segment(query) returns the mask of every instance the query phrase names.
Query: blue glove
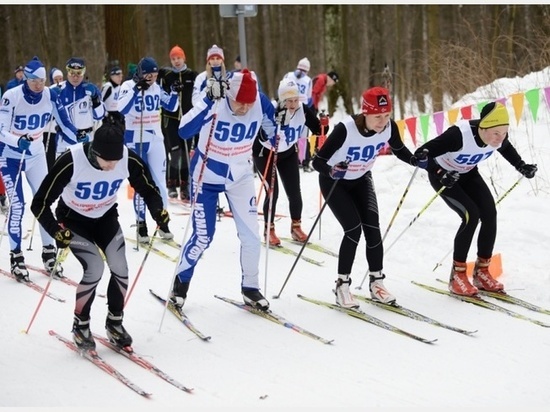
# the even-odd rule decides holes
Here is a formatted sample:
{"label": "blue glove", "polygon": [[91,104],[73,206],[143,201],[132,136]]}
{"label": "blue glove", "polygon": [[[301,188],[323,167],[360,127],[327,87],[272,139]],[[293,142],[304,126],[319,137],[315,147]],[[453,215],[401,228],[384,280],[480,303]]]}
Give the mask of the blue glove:
{"label": "blue glove", "polygon": [[348,162],[342,161],[332,167],[330,173],[330,177],[335,180],[342,179],[345,175],[347,171],[348,166]]}
{"label": "blue glove", "polygon": [[412,156],[410,160],[410,164],[416,167],[422,168],[423,169],[427,169],[428,163],[428,149],[424,149],[420,151],[416,151],[414,155]]}
{"label": "blue glove", "polygon": [[33,140],[28,134],[24,134],[26,135],[22,135],[18,140],[18,148],[23,151],[24,151],[28,150]]}
{"label": "blue glove", "polygon": [[78,143],[87,143],[89,140],[89,136],[87,130],[82,129],[78,129],[80,130],[77,130],[76,137]]}
{"label": "blue glove", "polygon": [[435,173],[442,185],[448,187],[446,188],[450,188],[459,180],[460,176],[459,172],[455,171],[448,171],[444,169],[440,168]]}

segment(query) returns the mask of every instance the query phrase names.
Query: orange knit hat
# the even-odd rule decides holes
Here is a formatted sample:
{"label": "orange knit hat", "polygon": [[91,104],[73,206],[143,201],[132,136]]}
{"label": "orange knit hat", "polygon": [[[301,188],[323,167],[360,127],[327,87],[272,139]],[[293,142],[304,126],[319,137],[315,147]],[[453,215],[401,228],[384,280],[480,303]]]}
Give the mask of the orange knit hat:
{"label": "orange knit hat", "polygon": [[184,51],[180,46],[176,45],[171,49],[170,54],[169,53],[170,58],[176,57],[180,57],[184,59],[185,61],[185,55]]}

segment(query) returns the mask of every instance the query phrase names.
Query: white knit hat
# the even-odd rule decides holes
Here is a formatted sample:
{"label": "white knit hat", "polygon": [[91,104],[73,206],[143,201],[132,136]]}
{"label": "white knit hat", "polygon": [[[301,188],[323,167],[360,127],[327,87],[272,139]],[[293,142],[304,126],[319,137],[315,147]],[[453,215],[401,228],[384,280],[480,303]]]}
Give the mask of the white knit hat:
{"label": "white knit hat", "polygon": [[208,49],[206,59],[207,63],[212,57],[216,56],[224,60],[224,54],[223,49],[214,44],[211,48]]}
{"label": "white knit hat", "polygon": [[299,98],[299,90],[297,84],[291,80],[283,79],[280,83],[278,89],[278,97],[280,102],[283,102],[288,99],[295,98]]}
{"label": "white knit hat", "polygon": [[307,72],[311,71],[310,70],[310,62],[307,57],[304,57],[298,62],[297,69]]}

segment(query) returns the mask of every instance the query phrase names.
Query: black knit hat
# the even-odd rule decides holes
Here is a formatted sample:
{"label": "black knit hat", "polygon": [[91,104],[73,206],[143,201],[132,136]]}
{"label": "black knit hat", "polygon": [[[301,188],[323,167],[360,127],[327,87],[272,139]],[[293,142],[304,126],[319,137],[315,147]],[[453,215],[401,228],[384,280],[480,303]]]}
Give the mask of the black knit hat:
{"label": "black knit hat", "polygon": [[92,144],[92,149],[95,154],[105,160],[110,161],[122,159],[124,146],[124,133],[121,128],[109,122],[105,122],[96,130]]}
{"label": "black knit hat", "polygon": [[338,82],[339,81],[339,77],[337,73],[334,71],[330,71],[332,72],[327,73],[327,76],[331,78],[334,82]]}

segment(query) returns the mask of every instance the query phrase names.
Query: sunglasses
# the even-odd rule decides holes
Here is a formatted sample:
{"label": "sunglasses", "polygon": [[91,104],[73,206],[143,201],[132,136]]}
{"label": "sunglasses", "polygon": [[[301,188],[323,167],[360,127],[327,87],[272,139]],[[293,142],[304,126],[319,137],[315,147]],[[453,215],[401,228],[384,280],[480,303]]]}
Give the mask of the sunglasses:
{"label": "sunglasses", "polygon": [[76,76],[79,77],[84,75],[86,71],[86,68],[76,69],[71,68],[67,67],[67,71],[68,75],[72,76]]}
{"label": "sunglasses", "polygon": [[39,78],[36,78],[32,79],[28,79],[27,81],[32,84],[43,84],[45,83],[45,79]]}

